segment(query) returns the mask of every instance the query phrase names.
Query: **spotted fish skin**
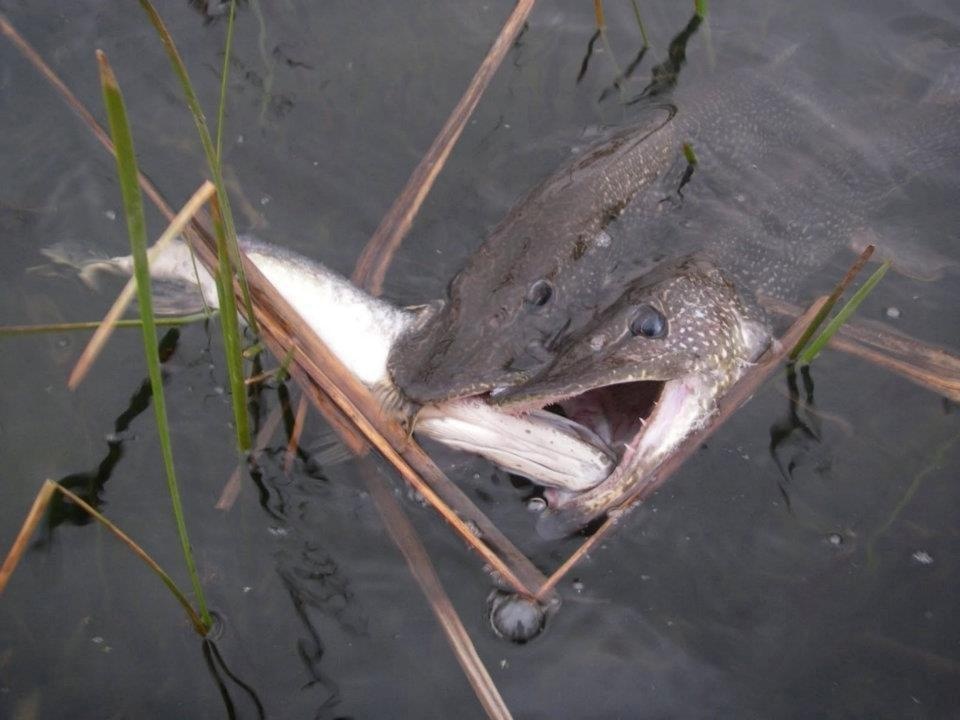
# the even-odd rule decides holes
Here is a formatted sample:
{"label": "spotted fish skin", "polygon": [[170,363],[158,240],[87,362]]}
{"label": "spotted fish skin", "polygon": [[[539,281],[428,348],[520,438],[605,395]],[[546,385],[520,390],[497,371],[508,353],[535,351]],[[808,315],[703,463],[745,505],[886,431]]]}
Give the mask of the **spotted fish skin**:
{"label": "spotted fish skin", "polygon": [[[674,162],[672,121],[676,109],[671,105],[656,105],[642,111],[635,126],[621,131],[572,160],[527,195],[496,228],[449,285],[447,298],[432,317],[400,340],[392,352],[389,366],[395,381],[413,400],[427,402],[476,393],[521,380],[552,358],[552,348],[564,333],[593,319],[598,308],[612,302],[624,287],[608,271],[621,263],[622,251],[611,244],[607,229],[621,215],[629,202],[644,194]],[[652,265],[638,256],[642,264],[633,274],[640,274]],[[547,297],[537,293],[537,288],[549,288]]]}
{"label": "spotted fish skin", "polygon": [[[712,260],[700,254],[670,260],[631,284],[619,298],[578,335],[567,337],[552,364],[529,382],[508,389],[496,396],[499,404],[513,410],[555,402],[575,419],[598,402],[611,408],[596,431],[621,455],[616,469],[601,483],[581,494],[551,493],[551,506],[538,521],[538,531],[547,538],[570,534],[620,504],[689,434],[705,424],[716,409],[717,401],[769,344],[770,336],[764,318],[743,302],[738,290]],[[663,383],[656,405],[645,421],[640,422],[627,399],[633,391],[626,383]]]}
{"label": "spotted fish skin", "polygon": [[[904,269],[912,259],[899,248],[918,246],[908,220],[897,221],[896,206],[904,184],[921,174],[957,184],[960,145],[950,89],[901,102],[887,102],[879,114],[873,101],[827,106],[802,79],[797,51],[762,71],[748,68],[689,91],[682,86],[639,111],[637,127],[617,132],[559,170],[520,202],[469,260],[432,316],[397,344],[388,363],[397,385],[416,401],[431,401],[523,383],[552,362],[566,336],[579,334],[635,280],[663,261],[699,251],[710,255],[746,295],[760,293],[801,301],[819,273],[838,253],[872,242]],[[683,145],[693,148],[697,166],[689,166]],[[910,275],[935,276],[920,269]]]}
{"label": "spotted fish skin", "polygon": [[[693,255],[667,261],[632,283],[621,296],[578,334],[569,336],[558,346],[556,359],[529,382],[509,388],[497,395],[497,403],[509,406],[529,402],[548,404],[594,388],[636,381],[667,381],[691,375],[704,376],[716,395],[726,390],[738,377],[743,367],[764,347],[769,336],[763,316],[743,302],[739,292],[712,260],[703,255]],[[652,338],[638,333],[635,324],[638,314],[653,312],[660,320],[660,333]],[[714,398],[704,395],[704,405],[710,407]]]}

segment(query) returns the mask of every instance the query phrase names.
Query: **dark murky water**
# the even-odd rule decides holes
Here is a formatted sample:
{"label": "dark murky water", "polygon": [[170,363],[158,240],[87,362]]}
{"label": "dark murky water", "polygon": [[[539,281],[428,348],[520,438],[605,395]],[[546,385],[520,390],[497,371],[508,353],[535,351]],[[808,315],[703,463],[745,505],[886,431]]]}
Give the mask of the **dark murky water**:
{"label": "dark murky water", "polygon": [[[792,417],[783,376],[773,381],[647,506],[639,510],[561,587],[563,606],[537,641],[517,647],[494,636],[484,616],[491,581],[478,562],[428,509],[405,503],[491,673],[516,717],[960,718],[960,625],[957,621],[960,422],[954,405],[856,359],[828,352],[812,369],[816,412]],[[285,475],[282,439],[275,440],[229,513],[213,507],[235,464],[218,329],[195,324],[167,337],[175,349],[165,364],[178,470],[204,585],[224,627],[214,645],[202,646],[157,580],[100,528],[68,517],[30,552],[0,603],[0,716],[13,718],[190,717],[343,717],[481,717],[481,711],[407,569],[387,537],[353,464],[302,463]],[[239,10],[228,114],[227,157],[239,226],[347,271],[465,85],[511,4],[434,4],[250,3]],[[601,125],[629,123],[629,106],[690,16],[688,3],[642,3],[651,48],[623,89],[598,99],[641,48],[631,4],[608,0],[609,48],[598,43],[585,77],[575,82],[594,23],[591,3],[543,0],[474,117],[389,275],[389,296],[408,303],[433,297],[513,201]],[[123,331],[78,393],[67,392],[64,379],[86,336],[64,334],[2,339],[0,547],[5,551],[43,478],[54,477],[97,495],[105,512],[182,578],[137,333]],[[125,248],[112,161],[27,63],[5,42],[0,44],[0,324],[97,319],[110,301],[70,279],[34,272],[43,246],[71,239],[115,255]],[[797,53],[825,103],[836,106],[885,88],[888,98],[919,97],[930,91],[959,103],[960,16],[950,2],[718,3],[689,45],[678,92],[693,95],[738,68],[762,68],[788,51]],[[175,205],[187,197],[204,173],[192,124],[157,41],[135,4],[2,2],[0,7],[96,115],[101,115],[93,49],[107,51],[127,97],[142,165]],[[929,284],[890,274],[863,308],[868,317],[899,309],[896,326],[928,340],[959,346],[957,274]],[[450,472],[545,569],[559,562],[574,544],[539,542],[521,503],[528,491],[480,462],[449,456]],[[179,1],[161,6],[210,112],[214,111],[224,25]],[[956,203],[939,182],[912,186],[908,221],[925,249],[959,261]],[[304,444],[316,445],[324,430],[312,414]],[[280,402],[270,388],[260,396],[260,418]],[[957,168],[954,138],[947,138],[946,176]],[[845,255],[827,270],[832,279],[849,260]]]}

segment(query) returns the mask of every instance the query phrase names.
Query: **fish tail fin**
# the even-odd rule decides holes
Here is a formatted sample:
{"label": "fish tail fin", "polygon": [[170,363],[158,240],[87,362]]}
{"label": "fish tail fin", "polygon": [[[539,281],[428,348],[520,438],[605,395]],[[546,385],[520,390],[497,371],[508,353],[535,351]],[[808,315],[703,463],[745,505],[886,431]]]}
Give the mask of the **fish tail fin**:
{"label": "fish tail fin", "polygon": [[109,260],[92,261],[78,269],[78,276],[83,283],[93,290],[97,291],[101,291],[100,278],[104,273],[119,275],[126,274],[117,265]]}
{"label": "fish tail fin", "polygon": [[96,291],[100,291],[100,277],[105,273],[120,275],[128,275],[130,271],[121,258],[112,258],[75,241],[60,241],[39,251],[50,261],[50,264],[31,268],[31,272],[48,272],[52,270],[66,270],[74,272],[84,284]]}
{"label": "fish tail fin", "polygon": [[[186,244],[177,240],[150,263],[153,310],[157,315],[183,315],[218,308],[214,281],[200,265],[195,273]],[[41,253],[50,261],[49,265],[32,268],[33,272],[46,273],[66,270],[76,275],[86,286],[95,291],[101,291],[101,282],[105,274],[129,277],[133,275],[133,261],[131,256],[110,257],[75,241],[63,241],[42,249]],[[201,282],[198,286],[197,273]]]}

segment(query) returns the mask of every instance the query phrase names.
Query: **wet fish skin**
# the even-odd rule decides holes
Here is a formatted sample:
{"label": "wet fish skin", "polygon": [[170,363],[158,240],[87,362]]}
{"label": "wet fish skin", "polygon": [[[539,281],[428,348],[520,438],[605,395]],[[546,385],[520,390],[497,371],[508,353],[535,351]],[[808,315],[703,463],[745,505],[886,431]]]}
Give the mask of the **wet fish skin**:
{"label": "wet fish skin", "polygon": [[[506,470],[547,486],[567,488],[589,488],[606,478],[616,463],[612,453],[594,435],[551,413],[526,413],[516,417],[497,407],[476,400],[461,398],[413,409],[394,386],[387,371],[387,356],[399,337],[416,325],[423,311],[398,308],[357,288],[349,280],[298,253],[243,235],[238,239],[242,250],[348,369],[369,387],[387,413],[405,421],[418,408],[424,421],[417,423],[416,432],[448,446],[480,455]],[[210,308],[217,309],[215,282],[202,266],[195,267],[187,244],[178,238],[151,262],[151,278],[157,304],[169,312],[183,313],[202,308],[201,293]],[[108,258],[67,252],[63,247],[49,247],[44,253],[55,262],[72,266],[86,283],[95,286],[99,272],[132,275],[133,263],[131,256]]]}
{"label": "wet fish skin", "polygon": [[[421,328],[402,337],[392,351],[389,366],[393,379],[412,400],[428,402],[477,393],[521,380],[547,364],[554,355],[552,348],[564,333],[592,319],[598,307],[610,302],[623,287],[603,275],[620,251],[613,247],[605,230],[632,200],[645,193],[671,166],[675,158],[671,126],[674,107],[656,104],[641,111],[636,124],[575,158],[526,196],[503,220],[450,283],[446,300]],[[647,261],[636,254],[638,275],[648,267]]]}
{"label": "wet fish skin", "polygon": [[[605,440],[622,453],[618,466],[607,479],[585,492],[574,495],[564,493],[548,495],[552,506],[538,520],[538,532],[547,537],[559,537],[576,531],[621,503],[689,434],[707,422],[719,399],[768,345],[771,337],[765,319],[749,304],[744,302],[736,288],[713,262],[700,254],[666,261],[635,283],[579,335],[568,338],[558,349],[557,359],[532,381],[506,390],[496,398],[505,407],[523,408],[526,404],[558,403],[566,409],[565,400],[604,387],[611,395],[624,390],[624,383],[643,381],[664,382],[663,390],[651,415],[638,427],[636,417],[617,418],[608,416]],[[637,320],[657,315],[662,319],[662,332],[650,337],[638,331]]]}
{"label": "wet fish skin", "polygon": [[[496,396],[497,403],[504,406],[518,405],[528,398],[539,403],[549,403],[593,388],[635,381],[666,381],[693,374],[712,375],[718,388],[725,389],[757,345],[764,346],[769,334],[763,314],[742,300],[739,292],[712,260],[704,255],[692,255],[665,261],[630,285],[615,303],[606,309],[578,334],[567,337],[557,349],[557,356],[551,364],[528,382],[511,387]],[[650,337],[637,333],[631,328],[640,313],[648,316],[652,310],[659,314],[663,323],[662,336]]]}
{"label": "wet fish skin", "polygon": [[[928,175],[955,184],[958,155],[954,71],[925,98],[890,104],[878,113],[875,102],[826,104],[804,78],[803,49],[794,48],[763,69],[745,68],[688,92],[682,83],[664,104],[639,107],[637,125],[590,149],[583,159],[568,163],[520,202],[481,246],[450,285],[446,300],[418,331],[407,334],[392,351],[388,367],[398,386],[414,400],[430,401],[522,383],[551,362],[565,336],[579,333],[631,282],[661,260],[695,252],[708,252],[745,293],[759,292],[794,301],[801,300],[808,282],[839,253],[868,241],[878,246],[878,256],[918,277],[933,278],[956,264],[939,257],[922,258],[906,249],[925,245],[908,219],[896,220],[901,187],[915,177]],[[677,190],[685,170],[684,142],[692,146],[698,161],[689,182]],[[550,298],[540,305],[543,283],[550,287]],[[496,343],[490,342],[491,330],[499,332]]]}

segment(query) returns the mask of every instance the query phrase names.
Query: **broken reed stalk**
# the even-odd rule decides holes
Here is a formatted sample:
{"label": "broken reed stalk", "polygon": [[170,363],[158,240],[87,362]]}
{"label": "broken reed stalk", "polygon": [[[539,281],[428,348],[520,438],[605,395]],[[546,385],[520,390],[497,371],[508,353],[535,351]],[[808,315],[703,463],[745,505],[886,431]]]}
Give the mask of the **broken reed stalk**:
{"label": "broken reed stalk", "polygon": [[887,260],[874,272],[844,305],[815,339],[802,349],[796,360],[797,364],[803,366],[811,364],[831,339],[850,317],[883,277],[891,266],[891,261]]}
{"label": "broken reed stalk", "polygon": [[478,654],[471,638],[444,589],[429,557],[413,526],[383,479],[375,475],[378,471],[372,464],[364,464],[361,470],[372,498],[391,537],[403,555],[412,574],[426,596],[443,631],[451,645],[463,671],[488,716],[493,719],[508,719],[512,716],[489,673]]}
{"label": "broken reed stalk", "polygon": [[[62,323],[57,323],[37,325],[16,325],[0,326],[0,337],[7,335],[18,335],[41,334],[57,332],[80,331],[95,330],[101,326],[103,320]],[[171,317],[154,318],[156,326],[177,326],[210,319],[211,315],[204,313],[196,313],[188,315]],[[138,319],[121,319],[114,323],[115,328],[142,328],[142,322]]]}
{"label": "broken reed stalk", "polygon": [[59,492],[82,509],[116,536],[159,577],[183,608],[195,629],[201,635],[205,635],[208,627],[192,607],[189,600],[172,579],[162,568],[144,549],[112,522],[81,498],[66,488],[47,478],[40,489],[0,570],[0,594],[2,594],[27,548],[29,540],[33,536],[47,509],[54,493]]}
{"label": "broken reed stalk", "polygon": [[873,245],[867,245],[834,288],[822,307],[796,342],[789,353],[789,361],[794,362],[840,298],[844,292],[872,255],[875,249]]}
{"label": "broken reed stalk", "polygon": [[358,260],[352,279],[358,285],[378,296],[381,292],[386,272],[398,247],[412,226],[413,220],[459,137],[466,123],[532,10],[535,0],[519,0],[458,103],[423,157],[414,170],[405,186],[367,243]]}
{"label": "broken reed stalk", "polygon": [[606,24],[603,6],[603,0],[594,0],[594,11],[597,30],[604,33],[606,29]]}
{"label": "broken reed stalk", "polygon": [[782,362],[787,354],[787,348],[793,347],[805,330],[821,310],[827,298],[821,297],[814,302],[804,314],[799,317],[782,337],[778,345],[769,349],[726,394],[718,404],[718,409],[707,426],[687,437],[681,444],[654,472],[614,509],[610,511],[607,518],[592,536],[586,539],[548,579],[541,589],[542,594],[550,591],[600,542],[610,533],[630,508],[647,498],[664,484],[701,446],[716,431],[743,405],[752,397],[763,383]]}
{"label": "broken reed stalk", "polygon": [[[960,357],[946,349],[930,344],[869,320],[848,320],[830,340],[828,346],[834,349],[868,361],[956,402],[960,402]],[[766,311],[777,315],[794,318],[801,314],[801,308],[771,296],[760,296],[760,302]]]}
{"label": "broken reed stalk", "polygon": [[122,95],[115,76],[103,51],[97,49],[96,54],[104,103],[112,137],[116,149],[115,158],[134,267],[135,284],[142,323],[142,336],[161,451],[172,509],[183,554],[204,627],[209,629],[212,624],[189,539],[176,477],[159,358],[158,340],[153,319],[151,287],[147,255],[147,234],[141,193],[138,182],[139,175],[133,143]]}
{"label": "broken reed stalk", "polygon": [[0,594],[3,593],[14,571],[28,548],[28,542],[35,532],[45,513],[57,485],[47,480],[38,492],[11,547],[0,569]]}
{"label": "broken reed stalk", "polygon": [[[107,342],[121,316],[130,304],[136,291],[136,279],[132,276],[126,284],[92,336],[77,361],[69,377],[67,385],[70,390],[75,390],[82,381]],[[162,250],[180,234],[196,213],[215,191],[213,184],[205,181],[177,214],[147,253],[148,260],[152,262]]]}
{"label": "broken reed stalk", "polygon": [[307,399],[305,395],[301,395],[298,403],[293,425],[290,434],[285,454],[283,466],[284,472],[288,474],[291,470],[296,456],[296,451],[299,445],[305,421],[307,409]]}

